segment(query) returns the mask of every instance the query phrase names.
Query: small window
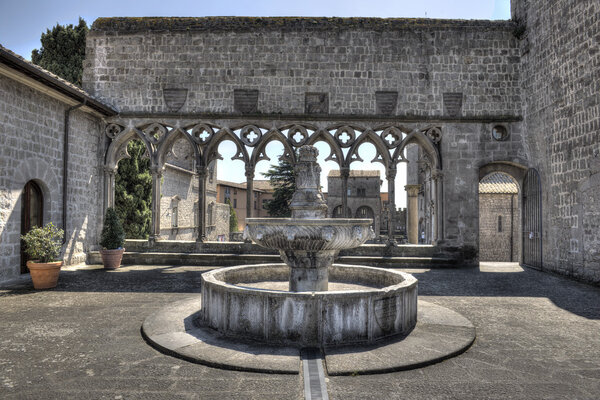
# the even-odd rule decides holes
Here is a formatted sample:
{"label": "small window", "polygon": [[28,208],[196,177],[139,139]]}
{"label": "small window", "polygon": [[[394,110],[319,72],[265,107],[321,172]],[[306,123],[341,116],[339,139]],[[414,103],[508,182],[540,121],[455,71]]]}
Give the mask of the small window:
{"label": "small window", "polygon": [[499,141],[505,141],[508,137],[508,131],[506,127],[502,125],[497,125],[493,127],[492,132],[492,136],[494,140]]}
{"label": "small window", "polygon": [[214,175],[214,167],[210,167],[209,170],[209,182],[212,183],[213,183]]}
{"label": "small window", "polygon": [[366,189],[364,188],[359,188],[357,191],[358,198],[359,197],[366,197]]}
{"label": "small window", "polygon": [[502,232],[502,217],[500,214],[498,217],[498,232]]}
{"label": "small window", "polygon": [[226,197],[229,197],[230,193],[230,189],[229,187],[225,187],[225,193]]}
{"label": "small window", "polygon": [[351,196],[351,189],[347,189],[347,196]]}
{"label": "small window", "polygon": [[172,227],[177,227],[178,225],[178,208],[177,206],[173,206],[172,209]]}
{"label": "small window", "polygon": [[262,207],[263,209],[267,209],[267,205],[268,199],[262,199]]}
{"label": "small window", "polygon": [[258,202],[254,201],[254,207],[255,211],[257,208],[257,203]]}
{"label": "small window", "polygon": [[237,208],[237,199],[234,198],[233,201],[233,208]]}
{"label": "small window", "polygon": [[237,194],[237,188],[233,188],[235,189],[233,191],[234,195]]}

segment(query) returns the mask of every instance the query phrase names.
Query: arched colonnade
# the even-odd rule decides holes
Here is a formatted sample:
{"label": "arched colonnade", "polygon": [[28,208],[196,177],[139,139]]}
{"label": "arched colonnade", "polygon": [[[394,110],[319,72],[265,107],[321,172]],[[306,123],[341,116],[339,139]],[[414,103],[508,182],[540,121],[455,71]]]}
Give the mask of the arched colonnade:
{"label": "arched colonnade", "polygon": [[[205,214],[206,205],[205,192],[208,167],[213,161],[223,159],[218,150],[220,143],[229,139],[238,148],[232,160],[238,159],[244,162],[248,193],[252,193],[256,164],[262,160],[270,160],[266,153],[267,143],[278,140],[284,147],[283,157],[294,163],[296,149],[303,145],[312,145],[322,140],[330,146],[330,153],[326,159],[338,163],[342,182],[342,209],[347,210],[347,183],[352,162],[363,161],[358,152],[361,144],[370,143],[376,148],[376,156],[371,162],[381,163],[385,168],[389,195],[388,220],[388,233],[393,226],[391,210],[395,210],[395,181],[398,163],[407,161],[404,156],[404,148],[411,144],[418,144],[425,155],[424,162],[429,170],[432,205],[431,212],[435,214],[432,243],[442,239],[442,172],[438,145],[442,136],[441,128],[436,126],[412,127],[392,123],[372,122],[349,123],[326,121],[248,121],[238,120],[188,121],[119,119],[107,124],[106,134],[110,140],[105,156],[105,207],[114,206],[115,199],[114,190],[115,176],[119,161],[128,157],[127,150],[128,141],[138,139],[146,145],[146,155],[150,160],[150,171],[152,175],[152,215],[150,241],[159,240],[160,226],[160,186],[162,173],[167,156],[173,145],[179,138],[185,138],[193,149],[199,189],[197,241],[203,241],[206,227]],[[248,217],[252,217],[252,196],[247,196]]]}

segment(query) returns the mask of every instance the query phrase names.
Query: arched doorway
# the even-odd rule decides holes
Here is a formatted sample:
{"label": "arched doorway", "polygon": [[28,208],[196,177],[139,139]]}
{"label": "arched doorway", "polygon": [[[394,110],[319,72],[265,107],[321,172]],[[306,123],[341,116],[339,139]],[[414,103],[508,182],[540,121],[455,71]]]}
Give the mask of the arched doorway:
{"label": "arched doorway", "polygon": [[520,258],[520,247],[519,232],[520,228],[519,193],[519,184],[513,176],[504,172],[497,171],[487,174],[479,180],[479,261],[508,262],[518,262]]}
{"label": "arched doorway", "polygon": [[375,230],[375,218],[374,211],[368,206],[361,206],[357,209],[355,217],[358,218],[368,218],[372,219],[372,223],[371,225],[374,230]]}
{"label": "arched doorway", "polygon": [[522,199],[523,221],[522,243],[523,251],[523,265],[538,269],[542,269],[542,214],[541,183],[539,173],[534,169],[529,169],[526,174],[523,183]]}
{"label": "arched doorway", "polygon": [[[344,218],[344,214],[342,210],[343,210],[342,205],[339,205],[335,207],[332,212],[332,218]],[[349,207],[348,206],[347,211],[348,215],[351,215],[351,211]]]}
{"label": "arched doorway", "polygon": [[[30,231],[33,227],[41,227],[43,224],[43,194],[41,189],[38,184],[33,181],[30,181],[26,183],[23,191],[21,209],[21,234],[23,235]],[[21,264],[20,273],[27,273],[28,271],[26,266],[27,258],[24,252],[24,244],[21,242]]]}

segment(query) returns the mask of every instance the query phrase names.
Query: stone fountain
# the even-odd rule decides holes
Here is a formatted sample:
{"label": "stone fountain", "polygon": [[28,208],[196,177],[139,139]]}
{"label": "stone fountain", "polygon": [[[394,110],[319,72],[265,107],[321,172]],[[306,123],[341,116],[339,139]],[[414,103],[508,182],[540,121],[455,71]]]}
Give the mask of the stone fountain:
{"label": "stone fountain", "polygon": [[[359,246],[372,236],[369,219],[326,219],[326,206],[319,188],[320,169],[316,161],[317,149],[304,145],[300,150],[296,168],[296,191],[291,202],[292,218],[285,219],[267,218],[248,218],[245,235],[260,245],[278,249],[285,263],[248,265],[218,269],[203,273],[201,297],[195,296],[167,305],[146,318],[141,331],[150,344],[166,353],[191,361],[218,367],[257,372],[298,373],[298,348],[319,346],[325,355],[328,373],[332,375],[387,372],[421,367],[460,354],[473,343],[475,332],[473,325],[461,315],[444,307],[417,300],[417,280],[411,275],[396,270],[335,264],[334,260],[340,250]],[[419,306],[419,319],[417,323],[417,302]]]}
{"label": "stone fountain", "polygon": [[[216,270],[203,275],[202,318],[207,325],[227,335],[249,337],[265,342],[302,346],[328,346],[352,343],[369,343],[384,337],[408,332],[416,325],[417,303],[417,280],[410,275],[401,272],[368,267],[337,265],[332,263],[340,250],[359,246],[374,236],[371,226],[372,219],[350,219],[326,218],[327,207],[319,188],[320,168],[317,162],[318,150],[310,145],[299,148],[299,156],[295,168],[297,189],[291,201],[292,218],[248,218],[244,235],[263,247],[278,249],[285,264],[243,266]],[[288,290],[282,290],[278,282],[289,280]],[[336,288],[330,288],[330,278],[336,282]]]}

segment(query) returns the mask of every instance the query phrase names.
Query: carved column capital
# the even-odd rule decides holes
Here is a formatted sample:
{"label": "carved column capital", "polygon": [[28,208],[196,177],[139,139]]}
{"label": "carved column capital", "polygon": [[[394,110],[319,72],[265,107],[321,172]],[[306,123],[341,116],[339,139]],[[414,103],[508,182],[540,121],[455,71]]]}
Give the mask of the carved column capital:
{"label": "carved column capital", "polygon": [[152,175],[156,175],[159,177],[161,176],[164,170],[162,167],[155,165],[151,165],[149,169]]}
{"label": "carved column capital", "polygon": [[200,176],[201,177],[206,176],[208,172],[208,168],[205,166],[201,165],[197,165],[196,168],[196,174]]}
{"label": "carved column capital", "polygon": [[341,169],[340,167],[340,177],[343,179],[348,179],[350,172],[350,168],[346,167],[342,167]]}
{"label": "carved column capital", "polygon": [[394,166],[394,168],[391,167],[386,170],[386,180],[390,181],[395,179],[397,174],[397,170]]}
{"label": "carved column capital", "polygon": [[431,178],[435,181],[443,179],[444,174],[443,173],[441,170],[437,169],[431,171]]}
{"label": "carved column capital", "polygon": [[405,189],[409,197],[414,197],[418,196],[419,190],[420,192],[421,185],[417,184],[418,185],[405,185]]}

